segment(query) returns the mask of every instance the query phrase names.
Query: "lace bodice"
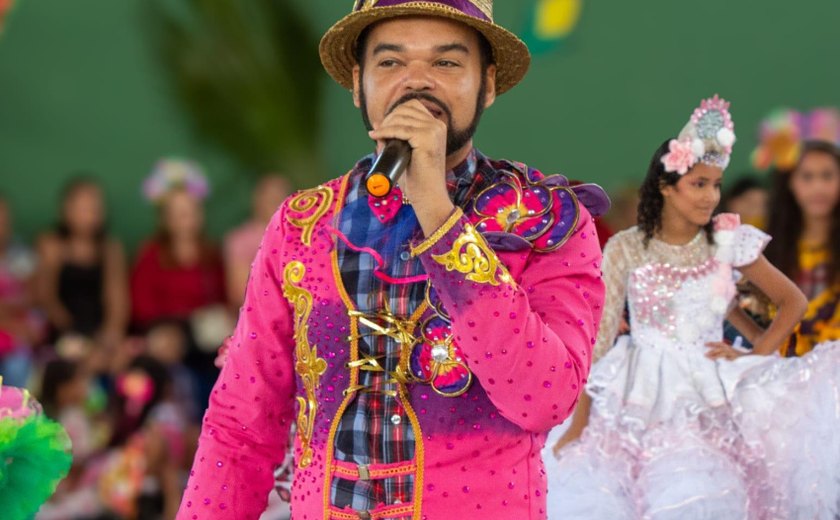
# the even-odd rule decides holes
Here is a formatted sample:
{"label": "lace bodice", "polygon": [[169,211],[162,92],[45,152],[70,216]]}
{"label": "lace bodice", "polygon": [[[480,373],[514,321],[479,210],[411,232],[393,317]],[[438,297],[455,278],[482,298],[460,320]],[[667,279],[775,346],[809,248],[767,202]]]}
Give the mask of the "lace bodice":
{"label": "lace bodice", "polygon": [[653,238],[646,248],[643,243],[643,233],[636,226],[619,233],[610,239],[604,251],[603,272],[607,291],[604,311],[593,358],[598,359],[612,346],[618,332],[626,300],[630,311],[631,334],[637,343],[664,343],[680,345],[717,340],[721,334],[721,324],[731,301],[735,294],[733,268],[748,265],[757,260],[769,240],[769,236],[751,226],[741,225],[734,228],[715,231],[715,244],[709,244],[705,232],[701,232],[686,245],[671,245]]}

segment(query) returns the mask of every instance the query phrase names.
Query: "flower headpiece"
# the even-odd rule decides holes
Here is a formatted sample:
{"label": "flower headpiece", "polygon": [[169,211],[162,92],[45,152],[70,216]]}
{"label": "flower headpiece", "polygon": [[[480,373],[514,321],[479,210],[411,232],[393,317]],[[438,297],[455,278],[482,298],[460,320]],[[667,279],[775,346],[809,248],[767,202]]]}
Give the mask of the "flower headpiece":
{"label": "flower headpiece", "polygon": [[2,385],[2,377],[0,377],[0,501],[4,518],[33,518],[40,507],[54,492],[58,484],[67,474],[72,462],[70,439],[61,425],[45,416],[39,403],[24,389]]}
{"label": "flower headpiece", "polygon": [[136,416],[140,414],[145,406],[154,398],[155,386],[154,382],[150,376],[141,370],[132,370],[117,377],[116,386],[117,392],[125,398],[126,404],[126,410],[129,415]]}
{"label": "flower headpiece", "polygon": [[143,194],[150,201],[155,203],[160,202],[165,195],[174,189],[183,189],[202,201],[209,193],[209,185],[203,169],[197,162],[175,158],[166,158],[158,161],[152,172],[143,183]]}
{"label": "flower headpiece", "polygon": [[802,113],[789,109],[781,108],[773,111],[761,123],[759,133],[759,146],[752,152],[752,165],[759,170],[766,170],[772,167],[785,171],[794,169],[799,161],[802,145],[806,141],[824,141],[840,146],[840,111],[834,108],[817,108],[808,113]]}
{"label": "flower headpiece", "polygon": [[729,109],[730,103],[716,96],[703,100],[700,106],[695,109],[689,121],[680,133],[677,139],[672,139],[669,144],[669,152],[661,158],[667,172],[673,172],[683,175],[696,164],[700,162],[725,169],[729,163],[733,145],[736,139],[734,132],[734,126]]}

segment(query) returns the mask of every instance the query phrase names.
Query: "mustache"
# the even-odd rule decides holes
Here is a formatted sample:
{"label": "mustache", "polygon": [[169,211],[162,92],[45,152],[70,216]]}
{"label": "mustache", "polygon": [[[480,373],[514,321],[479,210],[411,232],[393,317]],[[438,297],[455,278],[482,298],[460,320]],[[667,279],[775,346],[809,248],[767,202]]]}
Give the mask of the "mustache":
{"label": "mustache", "polygon": [[424,100],[434,104],[446,115],[447,119],[451,121],[452,117],[451,112],[447,106],[441,101],[430,94],[422,92],[413,92],[404,95],[400,98],[388,109],[387,113],[389,114],[400,105],[415,99],[420,100]]}

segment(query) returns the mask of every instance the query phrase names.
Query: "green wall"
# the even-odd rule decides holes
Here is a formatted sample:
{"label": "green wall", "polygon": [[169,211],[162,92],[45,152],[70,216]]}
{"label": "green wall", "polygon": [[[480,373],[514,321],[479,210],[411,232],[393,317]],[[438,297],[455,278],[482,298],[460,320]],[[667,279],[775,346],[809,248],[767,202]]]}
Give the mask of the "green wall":
{"label": "green wall", "polygon": [[[758,120],[771,108],[786,104],[805,108],[840,103],[840,69],[836,65],[840,47],[836,32],[840,21],[840,2],[829,0],[708,1],[699,4],[669,0],[638,2],[584,0],[583,16],[575,33],[554,52],[536,57],[526,81],[500,99],[486,114],[476,142],[488,155],[521,159],[548,172],[559,172],[614,188],[639,179],[652,152],[663,139],[677,133],[700,98],[718,92],[731,101],[738,137],[730,178],[746,168]],[[250,181],[222,151],[205,145],[192,133],[154,59],[143,28],[140,0],[21,0],[0,40],[0,190],[13,201],[21,234],[29,237],[54,221],[58,189],[73,171],[90,170],[101,178],[108,193],[114,231],[133,245],[150,230],[154,212],[139,195],[139,184],[159,156],[171,154],[194,157],[207,166],[215,191],[208,202],[211,233],[218,235],[246,214]],[[328,171],[312,173],[311,184],[342,173],[371,148],[348,93],[332,83],[326,88],[322,146]],[[349,9],[350,0],[283,0],[299,2],[320,33]],[[529,1],[496,2],[496,19],[521,34]]]}

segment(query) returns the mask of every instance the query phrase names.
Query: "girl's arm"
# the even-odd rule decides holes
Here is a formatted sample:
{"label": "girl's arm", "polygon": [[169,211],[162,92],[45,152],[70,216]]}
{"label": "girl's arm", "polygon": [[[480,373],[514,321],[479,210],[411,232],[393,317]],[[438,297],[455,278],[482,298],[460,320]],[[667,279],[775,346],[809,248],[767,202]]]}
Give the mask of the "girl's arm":
{"label": "girl's arm", "polygon": [[768,328],[757,339],[754,343],[754,354],[767,355],[777,351],[787,341],[794,329],[806,312],[808,302],[801,290],[788,278],[775,267],[762,255],[754,263],[740,268],[742,274],[768,296],[778,309],[777,314]]}
{"label": "girl's arm", "polygon": [[563,447],[579,438],[588,424],[588,422],[591,406],[591,399],[588,394],[584,391],[581,395],[572,417],[572,421],[569,427],[566,431],[553,447],[553,452],[556,457]]}
{"label": "girl's arm", "polygon": [[[753,353],[759,355],[769,355],[779,350],[786,342],[807,309],[807,300],[804,295],[795,284],[770,263],[762,254],[757,260],[747,265],[738,267],[742,274],[768,296],[778,309],[777,314],[768,328],[758,335],[753,344]],[[742,354],[727,345],[720,343],[711,343],[707,356],[713,359],[718,358],[732,359]]]}

